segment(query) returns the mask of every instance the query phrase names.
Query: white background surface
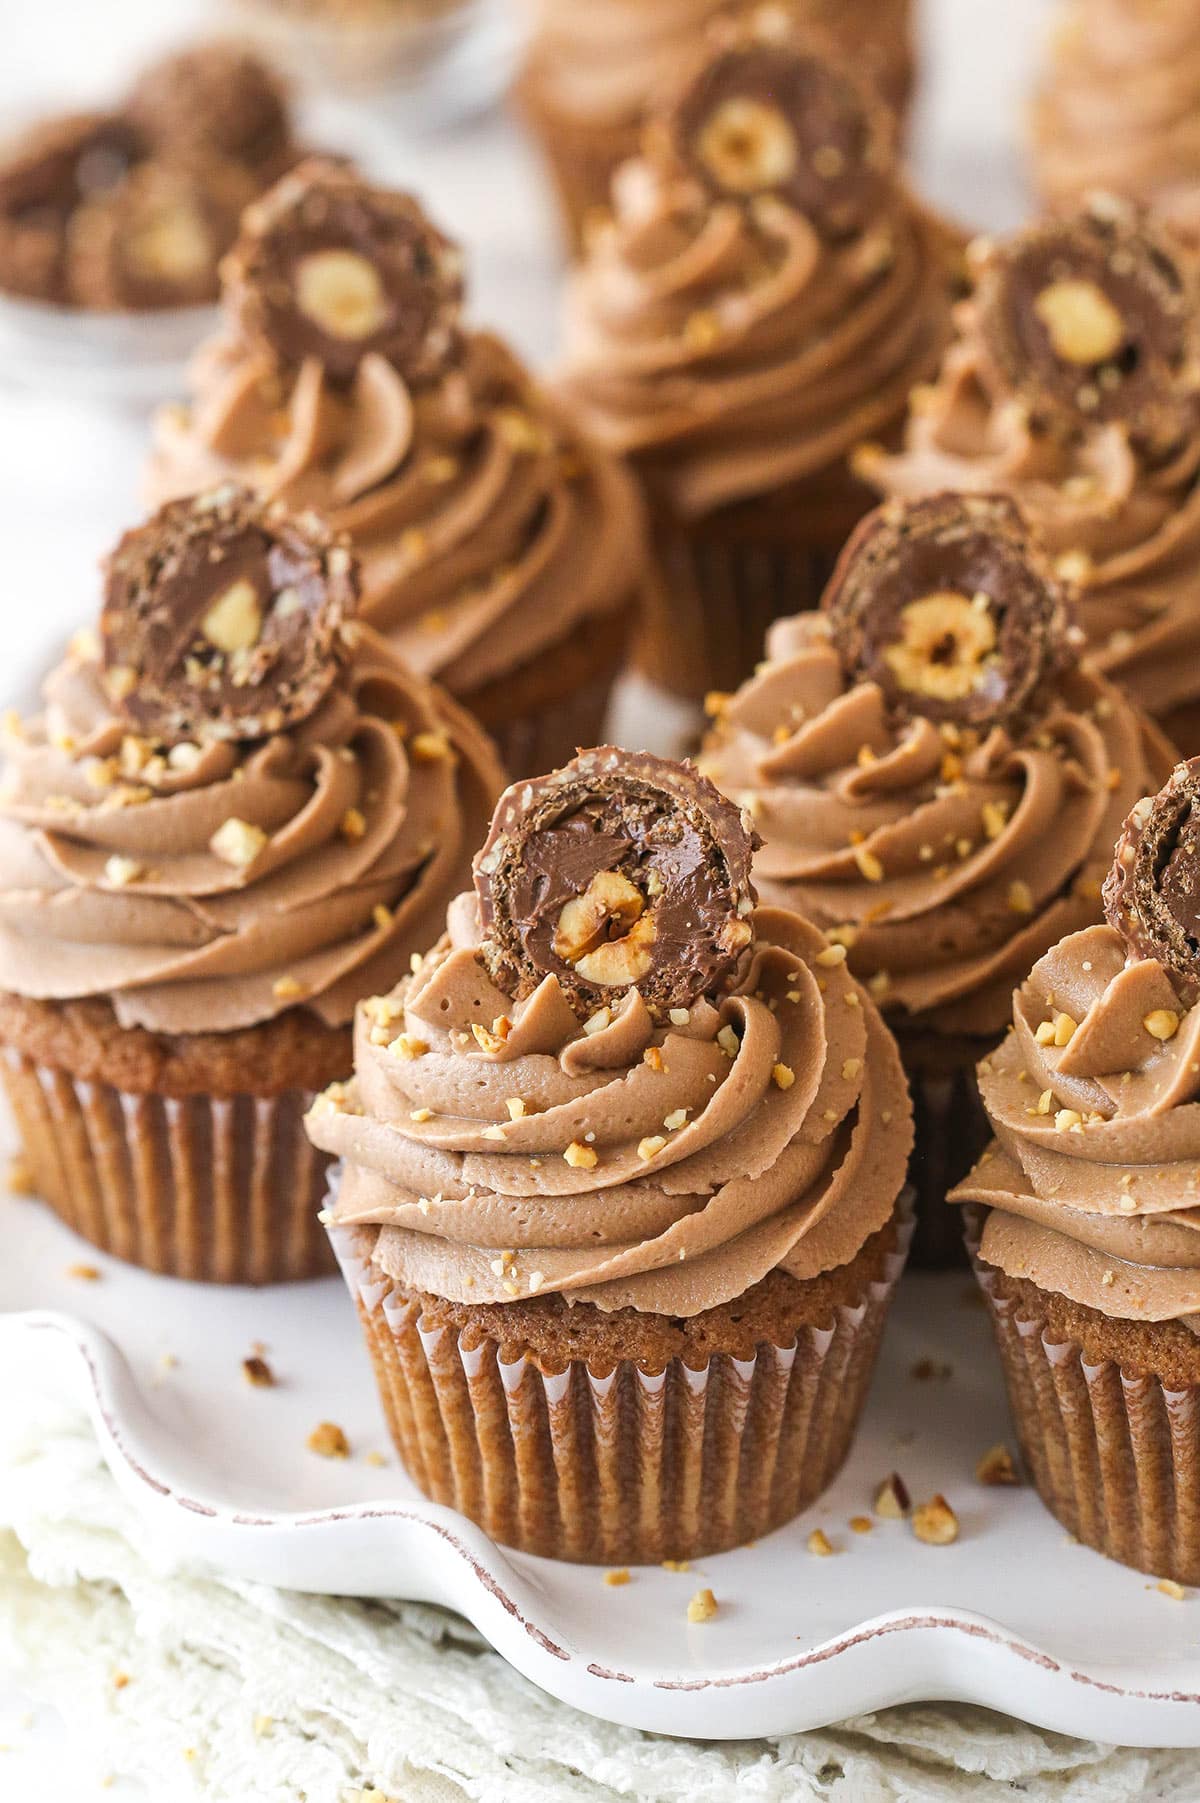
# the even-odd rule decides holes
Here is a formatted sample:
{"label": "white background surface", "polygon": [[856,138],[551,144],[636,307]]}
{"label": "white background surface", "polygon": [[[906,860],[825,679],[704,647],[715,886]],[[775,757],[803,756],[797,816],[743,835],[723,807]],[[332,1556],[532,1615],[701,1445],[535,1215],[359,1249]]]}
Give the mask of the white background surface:
{"label": "white background surface", "polygon": [[[3,631],[0,687],[13,694],[60,637],[87,617],[97,597],[96,560],[121,529],[136,518],[144,421],[74,408],[0,386],[0,605]],[[991,227],[1015,223],[1024,209],[1017,155],[1020,104],[1035,60],[1045,0],[925,0],[925,86],[914,147],[918,184],[926,194],[972,224]],[[554,239],[534,160],[506,126],[490,121],[450,139],[397,140],[384,150],[375,128],[349,147],[369,156],[375,168],[419,190],[437,216],[469,249],[475,317],[506,330],[535,365],[551,361],[556,334]],[[58,102],[101,96],[120,85],[139,53],[187,32],[217,10],[212,0],[0,0],[0,122],[39,100]],[[92,1803],[139,1794],[90,1769],[86,1749],[64,1745],[62,1725],[30,1714],[15,1681],[0,1683],[0,1800],[11,1803]]]}

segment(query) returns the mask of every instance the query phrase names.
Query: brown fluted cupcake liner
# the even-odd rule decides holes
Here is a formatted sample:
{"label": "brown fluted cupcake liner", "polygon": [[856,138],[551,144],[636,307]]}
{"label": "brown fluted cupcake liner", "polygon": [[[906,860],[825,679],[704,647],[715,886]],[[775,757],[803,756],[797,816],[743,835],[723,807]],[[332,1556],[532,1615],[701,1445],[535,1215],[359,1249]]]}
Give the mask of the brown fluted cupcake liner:
{"label": "brown fluted cupcake liner", "polygon": [[767,1534],[799,1513],[827,1487],[847,1456],[865,1400],[892,1292],[903,1268],[911,1226],[906,1206],[898,1215],[894,1249],[854,1302],[835,1307],[827,1326],[805,1327],[791,1345],[760,1344],[750,1359],[714,1353],[699,1370],[678,1359],[649,1372],[628,1358],[599,1371],[578,1359],[546,1371],[527,1354],[505,1363],[498,1342],[481,1336],[472,1340],[424,1317],[421,1298],[409,1295],[370,1264],[371,1232],[334,1227],[331,1237],[365,1332],[391,1436],[410,1476],[431,1500],[457,1508],[498,1541],[523,1551],[588,1563],[646,1563],[714,1554]]}
{"label": "brown fluted cupcake liner", "polygon": [[969,1228],[975,1272],[989,1307],[1018,1438],[1041,1501],[1076,1539],[1124,1565],[1187,1585],[1200,1584],[1200,1386],[1172,1390],[1156,1375],[1127,1370],[1114,1360],[1090,1363],[1080,1345],[1054,1336],[1033,1284],[1022,1283],[1020,1297],[1007,1293],[1003,1274],[979,1260],[977,1239]]}
{"label": "brown fluted cupcake liner", "polygon": [[181,1097],[129,1092],[34,1062],[15,1046],[6,1047],[0,1073],[16,1120],[35,1190],[69,1227],[104,1252],[159,1274],[220,1283],[261,1284],[326,1275],[335,1267],[318,1215],[327,1182],[328,1158],[310,1145],[301,1123],[312,1097],[296,1089],[275,1096]]}
{"label": "brown fluted cupcake liner", "polygon": [[909,1181],[915,1193],[916,1223],[910,1260],[914,1268],[929,1270],[968,1269],[960,1208],[946,1203],[947,1193],[968,1174],[993,1136],[980,1099],[975,1074],[976,1063],[995,1047],[993,1038],[942,1040],[937,1035],[912,1031],[893,1023],[913,1102],[914,1118],[914,1149],[909,1162]]}
{"label": "brown fluted cupcake liner", "polygon": [[601,743],[613,688],[625,661],[634,608],[627,607],[582,623],[568,643],[556,644],[514,673],[458,699],[481,722],[495,743],[503,765],[511,780],[546,774],[571,760],[577,749]]}
{"label": "brown fluted cupcake liner", "polygon": [[831,472],[829,481],[798,486],[767,501],[725,509],[700,520],[684,521],[662,506],[651,511],[652,568],[641,623],[634,640],[633,663],[647,679],[674,694],[700,703],[708,692],[736,690],[763,658],[766,632],[775,619],[816,608],[847,536],[871,504],[871,496],[849,477]]}

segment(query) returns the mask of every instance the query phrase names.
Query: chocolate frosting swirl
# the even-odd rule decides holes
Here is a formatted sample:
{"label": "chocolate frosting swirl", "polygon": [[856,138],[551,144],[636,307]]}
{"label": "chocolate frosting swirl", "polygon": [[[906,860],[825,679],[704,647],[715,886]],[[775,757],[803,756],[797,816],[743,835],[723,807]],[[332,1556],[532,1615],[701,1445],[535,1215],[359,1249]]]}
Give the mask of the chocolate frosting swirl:
{"label": "chocolate frosting swirl", "polygon": [[[687,518],[835,467],[863,434],[883,430],[901,415],[911,385],[933,371],[949,332],[953,253],[948,232],[924,213],[886,169],[847,190],[856,203],[844,217],[845,235],[828,236],[824,206],[815,218],[770,191],[739,198],[709,193],[710,183],[680,172],[674,158],[656,156],[650,131],[646,157],[623,168],[614,185],[612,221],[597,231],[568,293],[568,358],[562,386],[588,428],[610,449],[636,457],[647,479]],[[784,115],[778,111],[758,135],[768,174]],[[812,73],[810,51],[776,43],[771,54]],[[784,142],[792,178],[778,185],[793,195],[801,148]]]}
{"label": "chocolate frosting swirl", "polygon": [[1032,135],[1036,181],[1048,205],[1060,210],[1072,207],[1094,189],[1125,195],[1151,207],[1191,237],[1200,232],[1200,154],[1195,123],[1200,97],[1200,43],[1190,0],[1061,0],[1051,56],[1033,108]]}
{"label": "chocolate frosting swirl", "polygon": [[689,1317],[738,1295],[778,1267],[803,1280],[844,1263],[890,1218],[903,1183],[911,1138],[911,1112],[895,1046],[871,1004],[843,966],[829,966],[822,936],[794,915],[767,909],[750,916],[754,937],[743,979],[719,1005],[704,998],[666,1023],[656,1024],[636,988],[607,1016],[582,1025],[552,973],[519,1003],[493,984],[480,957],[478,908],[465,896],[451,908],[448,935],[394,994],[361,1005],[356,1021],[356,1078],[319,1099],[307,1120],[314,1143],[346,1160],[333,1217],[340,1222],[377,1226],[374,1262],[405,1285],[458,1301],[485,1303],[556,1292],[576,1301]]}
{"label": "chocolate frosting swirl", "polygon": [[312,714],[286,732],[248,742],[213,738],[164,746],[140,736],[114,711],[96,644],[88,634],[46,682],[44,714],[28,723],[10,722],[0,813],[0,989],[35,998],[109,997],[119,1023],[169,1033],[235,1030],[303,1005],[331,1026],[349,1021],[358,996],[395,981],[415,947],[426,943],[461,885],[503,779],[488,739],[447,697],[415,678],[377,635],[358,625],[356,648]]}
{"label": "chocolate frosting swirl", "polygon": [[592,620],[627,607],[640,585],[643,551],[640,505],[632,480],[612,458],[580,437],[566,409],[539,391],[508,349],[487,334],[459,332],[451,364],[436,378],[411,384],[387,356],[368,348],[348,386],[311,354],[296,367],[285,365],[231,322],[231,330],[196,359],[193,405],[160,413],[146,486],[156,502],[232,479],[297,508],[313,508],[350,539],[361,568],[361,614],[398,648],[412,669],[463,695],[504,676]]}
{"label": "chocolate frosting swirl", "polygon": [[979,1066],[980,1093],[997,1138],[950,1200],[987,1205],[980,1253],[986,1262],[1108,1316],[1130,1321],[1181,1321],[1200,1329],[1200,1211],[1196,1176],[1200,1150],[1200,1010],[1182,1008],[1168,969],[1154,958],[1138,957],[1110,925],[1071,934],[1041,958],[1014,997],[1014,1026],[1002,1046]]}
{"label": "chocolate frosting swirl", "polygon": [[[1067,430],[1061,404],[1050,409],[1060,427],[1049,431],[1026,400],[1037,359],[1024,363],[1019,393],[999,342],[996,312],[1017,302],[1004,272],[1025,267],[1023,245],[1045,243],[1039,231],[1016,237],[998,249],[981,244],[971,252],[982,285],[957,311],[958,335],[934,384],[914,391],[902,449],[894,454],[866,446],[854,460],[859,474],[883,494],[907,500],[945,490],[1012,495],[1058,568],[1076,587],[1079,617],[1094,664],[1123,685],[1147,711],[1159,716],[1200,695],[1196,658],[1200,648],[1200,420],[1196,408],[1194,344],[1200,309],[1189,261],[1161,227],[1152,228],[1114,202],[1104,202],[1099,232],[1110,236],[1116,261],[1141,257],[1149,285],[1184,296],[1182,324],[1172,305],[1164,332],[1175,348],[1156,351],[1149,441],[1138,433],[1146,417],[1132,387],[1133,413],[1106,417],[1107,405],[1084,408]],[[1090,285],[1096,238],[1092,225],[1076,220],[1083,237],[1068,232],[1058,274],[1034,296],[1024,288],[1026,326],[1031,305],[1057,287],[1038,329],[1044,353],[1052,322],[1070,335],[1074,284],[1082,285],[1084,342],[1088,356],[1105,344],[1110,296]],[[1177,437],[1164,449],[1160,426],[1174,421]],[[1068,248],[1078,241],[1087,248],[1077,265]],[[1105,385],[1083,381],[1101,395]],[[1180,356],[1177,328],[1185,334]]]}
{"label": "chocolate frosting swirl", "polygon": [[1100,887],[1121,822],[1137,796],[1164,776],[1173,756],[1160,736],[1108,682],[1094,673],[1067,669],[1048,688],[1040,711],[1024,725],[966,729],[949,720],[896,716],[878,682],[849,678],[831,639],[829,616],[816,613],[778,622],[769,633],[766,662],[734,697],[716,698],[717,720],[700,765],[722,790],[748,809],[765,845],[755,858],[755,881],[763,901],[797,908],[848,950],[851,967],[886,1009],[940,1032],[995,1036],[1005,1028],[1013,983],[1059,938],[1100,918]]}

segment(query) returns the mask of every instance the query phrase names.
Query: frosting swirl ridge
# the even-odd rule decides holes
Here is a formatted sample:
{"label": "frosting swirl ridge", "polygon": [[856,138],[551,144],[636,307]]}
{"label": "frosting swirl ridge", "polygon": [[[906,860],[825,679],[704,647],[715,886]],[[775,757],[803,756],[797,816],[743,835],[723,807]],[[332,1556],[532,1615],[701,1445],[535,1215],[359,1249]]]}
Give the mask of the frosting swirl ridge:
{"label": "frosting swirl ridge", "polygon": [[843,964],[830,964],[823,936],[791,913],[760,909],[743,977],[731,994],[656,1018],[635,988],[582,1024],[552,973],[516,1004],[491,979],[479,954],[480,926],[474,899],[463,896],[451,907],[448,933],[413,976],[357,1011],[355,1080],[320,1097],[308,1119],[315,1144],[347,1160],[334,1212],[336,1221],[380,1228],[374,1261],[406,1285],[457,1300],[482,1303],[551,1292],[600,1306],[691,1316],[740,1294],[776,1267],[803,1279],[845,1263],[892,1216],[911,1144],[911,1115],[898,1055],[875,1010]]}

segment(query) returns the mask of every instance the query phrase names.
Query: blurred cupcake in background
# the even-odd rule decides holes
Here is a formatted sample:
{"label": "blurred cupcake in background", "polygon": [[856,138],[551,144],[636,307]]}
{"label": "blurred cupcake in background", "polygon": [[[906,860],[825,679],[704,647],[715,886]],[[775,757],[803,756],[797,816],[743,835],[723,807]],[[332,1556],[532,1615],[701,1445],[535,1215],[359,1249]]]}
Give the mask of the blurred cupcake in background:
{"label": "blurred cupcake in background", "polygon": [[37,124],[0,153],[0,292],[96,312],[141,312],[193,306],[217,299],[219,260],[234,241],[242,209],[297,158],[289,106],[280,82],[263,64],[236,45],[214,43],[175,53],[143,71],[124,102],[109,113],[75,114]]}
{"label": "blurred cupcake in background", "polygon": [[716,718],[701,764],[717,785],[748,809],[762,840],[754,876],[764,902],[795,908],[827,933],[827,962],[845,959],[894,1027],[913,1089],[918,1131],[912,1174],[918,1197],[917,1257],[936,1264],[959,1250],[957,1220],[943,1205],[948,1186],[964,1174],[987,1136],[974,1095],[973,1067],[1006,1028],[1013,986],[1057,939],[1100,918],[1100,887],[1122,819],[1139,795],[1169,771],[1173,755],[1155,728],[1103,677],[1077,668],[1079,635],[1070,628],[1070,599],[1007,498],[943,495],[912,503],[891,502],[864,521],[846,549],[820,612],[778,622],[768,637],[766,662],[736,695],[714,699]]}
{"label": "blurred cupcake in background", "polygon": [[460,1509],[501,1542],[550,1557],[620,1564],[712,1554],[762,1535],[794,1516],[833,1480],[856,1429],[910,1228],[904,1182],[912,1125],[902,1069],[887,1028],[844,966],[830,970],[823,937],[794,914],[753,905],[750,823],[691,767],[603,747],[505,793],[475,867],[477,895],[453,903],[445,934],[408,979],[358,1010],[355,1080],[318,1098],[307,1123],[315,1144],[344,1161],[334,1178],[328,1222],[364,1327],[392,1433],[411,1477],[433,1499]]}
{"label": "blurred cupcake in background", "polygon": [[1013,996],[1012,1027],[1002,1046],[979,1067],[980,1089],[995,1138],[953,1199],[966,1205],[978,1276],[990,1310],[1021,1448],[1042,1500],[1073,1537],[1125,1564],[1183,1584],[1200,1584],[1200,1222],[1196,1182],[1200,1145],[1200,858],[1200,760],[1177,767],[1160,794],[1138,802],[1126,824],[1105,890],[1107,923],[1067,937],[1041,958]]}
{"label": "blurred cupcake in background", "polygon": [[1200,36],[1192,0],[1058,0],[1048,60],[1034,104],[1030,128],[1035,182],[1049,209],[1072,210],[1093,190],[1104,189],[1150,206],[1183,233],[1200,235]]}
{"label": "blurred cupcake in background", "polygon": [[350,1070],[350,1017],[359,996],[395,982],[430,938],[464,879],[503,777],[481,729],[354,619],[357,581],[353,560],[320,525],[228,487],[170,507],[124,538],[110,557],[99,634],[85,633],[47,681],[42,715],[8,722],[0,819],[0,1068],[37,1191],[70,1226],[103,1249],[152,1270],[195,1279],[255,1283],[312,1276],[328,1266],[327,1248],[316,1218],[325,1177],[300,1125],[313,1092]]}
{"label": "blurred cupcake in background", "polygon": [[845,458],[862,437],[899,426],[912,385],[935,371],[949,334],[959,247],[909,194],[894,165],[891,122],[880,102],[816,40],[782,31],[774,12],[740,25],[718,25],[670,107],[649,124],[642,160],[625,165],[614,187],[614,218],[596,234],[570,288],[567,361],[560,387],[597,440],[631,459],[648,498],[653,542],[651,595],[635,657],[640,670],[664,688],[697,701],[708,689],[734,686],[752,669],[772,618],[815,604],[847,534],[869,504],[869,493],[850,473]]}
{"label": "blurred cupcake in background", "polygon": [[1011,493],[1062,573],[1074,585],[1089,654],[1098,668],[1122,685],[1184,752],[1200,745],[1200,289],[1193,257],[1171,233],[1122,202],[1095,196],[1087,209],[1064,220],[1035,225],[1002,240],[977,242],[969,253],[976,285],[958,314],[958,332],[935,383],[915,391],[901,451],[867,447],[855,460],[859,473],[883,493],[907,498],[945,490]]}
{"label": "blurred cupcake in background", "polygon": [[296,506],[315,508],[351,540],[362,567],[362,616],[393,643],[415,672],[441,680],[494,734],[511,773],[540,769],[598,735],[645,573],[641,507],[632,481],[615,460],[578,433],[565,403],[547,396],[498,338],[463,326],[462,258],[411,197],[372,186],[351,168],[310,161],[249,211],[224,271],[226,330],[197,360],[192,404],[166,410],[158,419],[148,485],[155,501],[231,477]]}
{"label": "blurred cupcake in background", "polygon": [[638,153],[644,126],[662,92],[693,57],[698,36],[719,16],[739,11],[786,17],[827,32],[897,114],[903,114],[912,86],[914,54],[912,0],[788,0],[788,4],[734,7],[726,0],[573,0],[523,0],[531,19],[527,56],[516,90],[520,111],[541,146],[557,192],[570,241],[578,250],[589,228],[608,210],[611,178],[620,164]]}

